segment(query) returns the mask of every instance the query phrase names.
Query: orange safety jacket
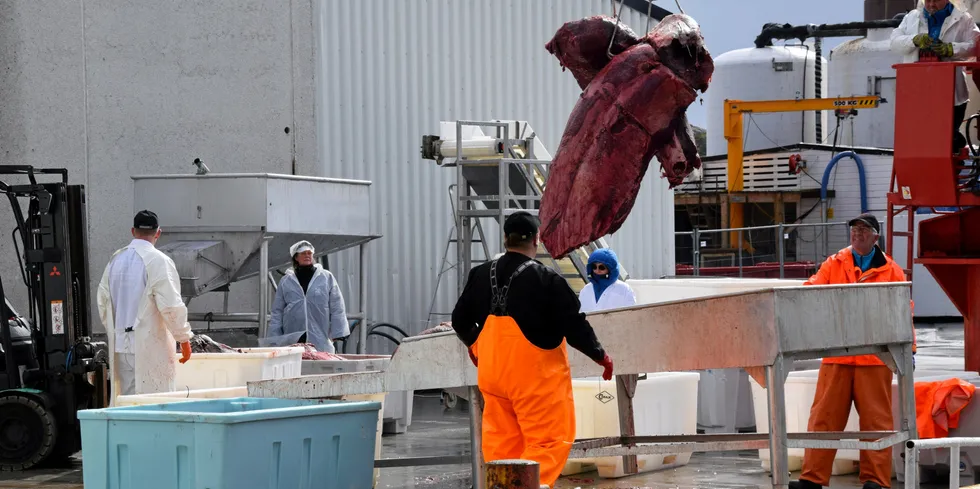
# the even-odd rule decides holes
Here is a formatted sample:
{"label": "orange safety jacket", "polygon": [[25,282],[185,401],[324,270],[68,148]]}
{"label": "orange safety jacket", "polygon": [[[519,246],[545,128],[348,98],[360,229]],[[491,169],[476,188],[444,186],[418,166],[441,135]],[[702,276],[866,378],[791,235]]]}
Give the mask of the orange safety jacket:
{"label": "orange safety jacket", "polygon": [[[864,272],[855,264],[851,246],[849,246],[826,259],[817,272],[806,281],[803,285],[815,285],[867,283],[902,282],[907,281],[904,270],[899,266],[876,245],[875,248],[877,256],[873,259],[871,268]],[[823,359],[822,363],[864,366],[885,365],[876,355],[868,355],[829,357]],[[913,352],[916,351],[915,331],[913,326]]]}

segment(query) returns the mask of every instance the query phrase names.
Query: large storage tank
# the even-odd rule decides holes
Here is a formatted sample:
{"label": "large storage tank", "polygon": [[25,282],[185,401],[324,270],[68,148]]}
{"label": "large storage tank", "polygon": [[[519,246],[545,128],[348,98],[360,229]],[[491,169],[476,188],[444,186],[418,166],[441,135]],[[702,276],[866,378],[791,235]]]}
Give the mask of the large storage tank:
{"label": "large storage tank", "polygon": [[915,8],[919,0],[865,0],[864,5],[864,20],[883,20],[892,18],[899,13],[903,13]]}
{"label": "large storage tank", "polygon": [[[838,130],[837,145],[866,147],[893,148],[894,130],[896,75],[893,65],[902,62],[902,56],[891,51],[889,38],[893,29],[869,29],[867,36],[845,42],[831,51],[828,97],[866,96],[878,93],[887,100],[877,108],[858,110],[858,115],[844,120]],[[826,134],[828,144],[832,143],[836,122],[833,113],[829,113]]]}
{"label": "large storage tank", "polygon": [[[724,136],[723,123],[724,102],[727,98],[747,101],[810,98],[816,97],[815,66],[815,54],[812,46],[772,46],[763,48],[747,48],[727,52],[715,58],[715,69],[711,86],[705,95],[708,113],[707,128],[707,155],[727,154],[727,142]],[[755,114],[744,117],[744,150],[748,151],[807,142],[816,143],[816,122],[820,120],[824,137],[827,132],[826,115],[810,111],[805,113],[797,112]],[[820,81],[821,93],[826,94],[827,60],[821,55],[823,76]]]}

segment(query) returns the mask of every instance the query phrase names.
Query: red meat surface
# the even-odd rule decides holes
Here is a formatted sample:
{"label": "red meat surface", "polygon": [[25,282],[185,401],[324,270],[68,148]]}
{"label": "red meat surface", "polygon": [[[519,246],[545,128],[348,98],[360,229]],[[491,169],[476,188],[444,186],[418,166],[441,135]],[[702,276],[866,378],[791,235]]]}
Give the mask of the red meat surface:
{"label": "red meat surface", "polygon": [[[684,111],[696,98],[696,90],[706,91],[713,72],[713,63],[706,49],[696,22],[686,15],[671,15],[664,19],[641,40],[609,60],[606,52],[611,33],[607,22],[599,18],[589,18],[565,24],[546,46],[585,88],[570,116],[552,163],[540,210],[542,241],[553,257],[560,258],[582,245],[618,230],[631,211],[650,160],[656,156],[671,188],[702,164]],[[604,61],[602,68],[593,76],[592,71]]]}
{"label": "red meat surface", "polygon": [[314,345],[307,343],[297,343],[289,346],[294,347],[303,347],[304,351],[302,355],[302,360],[337,360],[346,361],[347,359],[338,355],[318,351]]}

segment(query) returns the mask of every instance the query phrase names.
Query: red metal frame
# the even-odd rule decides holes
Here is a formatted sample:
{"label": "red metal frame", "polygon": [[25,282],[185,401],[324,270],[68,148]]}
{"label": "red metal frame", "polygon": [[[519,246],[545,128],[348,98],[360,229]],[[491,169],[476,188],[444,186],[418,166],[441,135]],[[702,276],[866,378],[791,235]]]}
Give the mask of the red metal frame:
{"label": "red metal frame", "polygon": [[[958,67],[972,68],[975,84],[980,73],[980,62],[934,62],[930,61],[895,65],[897,77],[896,84],[895,143],[890,191],[888,195],[886,247],[897,258],[893,242],[894,236],[907,237],[906,272],[911,281],[913,262],[924,265],[964,316],[966,371],[980,371],[980,259],[980,206],[980,196],[969,191],[961,172],[974,164],[967,151],[957,155],[952,155],[954,78]],[[915,258],[915,215],[917,208],[959,207],[964,209],[920,222],[919,258]],[[908,213],[907,232],[894,232],[894,218],[904,212]]]}

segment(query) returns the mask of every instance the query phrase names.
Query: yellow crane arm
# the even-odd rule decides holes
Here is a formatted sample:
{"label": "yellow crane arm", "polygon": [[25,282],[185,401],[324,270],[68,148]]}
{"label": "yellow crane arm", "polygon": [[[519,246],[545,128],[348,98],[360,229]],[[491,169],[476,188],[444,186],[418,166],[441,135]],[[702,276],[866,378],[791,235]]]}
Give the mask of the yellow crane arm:
{"label": "yellow crane arm", "polygon": [[[797,112],[850,109],[865,109],[876,108],[886,100],[878,96],[862,96],[856,97],[755,101],[726,100],[724,116],[724,136],[728,143],[727,174],[727,189],[729,193],[743,191],[743,186],[744,131],[743,120],[743,113],[752,113]],[[743,226],[744,220],[742,204],[731,202],[729,213],[729,227],[738,228]],[[731,232],[730,242],[738,241],[736,232]],[[751,250],[751,246],[746,243],[744,237],[739,247],[746,247]]]}
{"label": "yellow crane arm", "polygon": [[857,97],[755,101],[726,100],[724,118],[724,136],[728,142],[728,192],[742,191],[742,166],[744,154],[743,137],[744,132],[743,119],[743,113],[797,112],[846,109],[865,109],[876,108],[886,101],[878,96],[863,96]]}

